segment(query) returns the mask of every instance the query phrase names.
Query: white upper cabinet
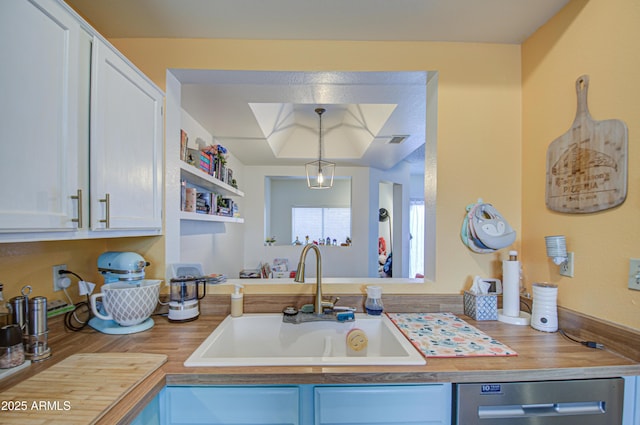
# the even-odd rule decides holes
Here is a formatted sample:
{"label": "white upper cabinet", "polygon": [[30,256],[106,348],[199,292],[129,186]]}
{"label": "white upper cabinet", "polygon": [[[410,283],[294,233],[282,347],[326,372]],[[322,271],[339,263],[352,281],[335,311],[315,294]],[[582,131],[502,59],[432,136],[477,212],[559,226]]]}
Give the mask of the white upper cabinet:
{"label": "white upper cabinet", "polygon": [[93,47],[92,83],[91,136],[90,166],[91,170],[91,230],[106,229],[160,229],[162,225],[162,116],[163,94],[152,85],[111,49],[99,40],[95,40]]}
{"label": "white upper cabinet", "polygon": [[157,235],[162,231],[163,122],[162,117],[163,93],[60,0],[13,0],[0,2],[0,51],[3,61],[0,71],[0,89],[3,99],[0,106],[0,242]]}
{"label": "white upper cabinet", "polygon": [[0,55],[2,62],[0,69],[0,91],[2,98],[0,105],[0,232],[33,230],[44,231],[68,231],[77,228],[78,202],[70,197],[80,189],[78,171],[78,112],[79,42],[80,24],[54,1],[12,1],[0,2]]}

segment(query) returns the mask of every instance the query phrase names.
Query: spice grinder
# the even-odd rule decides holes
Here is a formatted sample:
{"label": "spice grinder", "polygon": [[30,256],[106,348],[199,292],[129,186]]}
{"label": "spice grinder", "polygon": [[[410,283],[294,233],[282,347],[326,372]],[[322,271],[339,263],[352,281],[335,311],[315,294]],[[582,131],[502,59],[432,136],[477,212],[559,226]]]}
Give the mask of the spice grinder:
{"label": "spice grinder", "polygon": [[48,345],[47,301],[46,297],[39,296],[29,299],[28,306],[27,334],[24,336],[25,344],[25,357],[33,361],[38,361],[46,359],[51,356],[51,349]]}
{"label": "spice grinder", "polygon": [[32,290],[31,286],[27,285],[21,289],[21,296],[13,297],[9,302],[11,307],[12,319],[13,324],[21,331],[24,348],[24,355],[26,359],[34,361],[45,360],[51,356],[51,349],[48,344],[47,297],[39,296],[28,298]]}

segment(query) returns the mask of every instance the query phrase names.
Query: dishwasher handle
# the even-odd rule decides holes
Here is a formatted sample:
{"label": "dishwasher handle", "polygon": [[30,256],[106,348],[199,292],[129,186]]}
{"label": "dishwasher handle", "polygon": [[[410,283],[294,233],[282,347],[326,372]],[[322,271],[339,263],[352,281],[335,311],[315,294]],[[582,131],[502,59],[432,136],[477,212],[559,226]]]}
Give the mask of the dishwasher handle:
{"label": "dishwasher handle", "polygon": [[606,407],[604,401],[593,401],[589,402],[577,402],[557,403],[535,404],[508,405],[492,406],[478,406],[478,417],[481,419],[498,419],[535,417],[552,416],[568,416],[589,415],[606,414]]}

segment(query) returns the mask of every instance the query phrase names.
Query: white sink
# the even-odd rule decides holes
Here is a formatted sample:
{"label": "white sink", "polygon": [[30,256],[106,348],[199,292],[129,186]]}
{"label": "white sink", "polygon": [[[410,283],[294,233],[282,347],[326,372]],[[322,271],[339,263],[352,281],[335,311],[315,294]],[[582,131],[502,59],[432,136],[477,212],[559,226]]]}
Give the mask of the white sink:
{"label": "white sink", "polygon": [[[233,318],[229,316],[218,326],[183,364],[188,367],[227,366],[322,366],[345,365],[426,365],[425,359],[385,315],[375,317],[357,313],[355,322],[337,322],[325,321],[296,324],[282,323],[282,314],[246,314],[241,317]],[[354,328],[364,330],[368,339],[368,345],[366,349],[359,352],[347,349],[346,340],[347,333]]]}

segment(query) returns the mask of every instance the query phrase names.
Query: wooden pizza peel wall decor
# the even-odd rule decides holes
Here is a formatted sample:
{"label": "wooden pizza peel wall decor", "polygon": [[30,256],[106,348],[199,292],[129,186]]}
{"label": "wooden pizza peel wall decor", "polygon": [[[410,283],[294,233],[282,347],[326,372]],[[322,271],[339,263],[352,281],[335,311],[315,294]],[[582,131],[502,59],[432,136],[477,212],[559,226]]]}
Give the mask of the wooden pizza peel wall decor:
{"label": "wooden pizza peel wall decor", "polygon": [[577,113],[571,128],[565,133],[554,140],[548,147],[546,165],[546,187],[545,200],[548,208],[555,211],[567,213],[589,213],[612,208],[624,202],[627,192],[627,167],[628,133],[627,126],[623,121],[614,119],[598,121],[592,119],[587,107],[587,92],[590,78],[584,74],[576,80],[577,104]]}

